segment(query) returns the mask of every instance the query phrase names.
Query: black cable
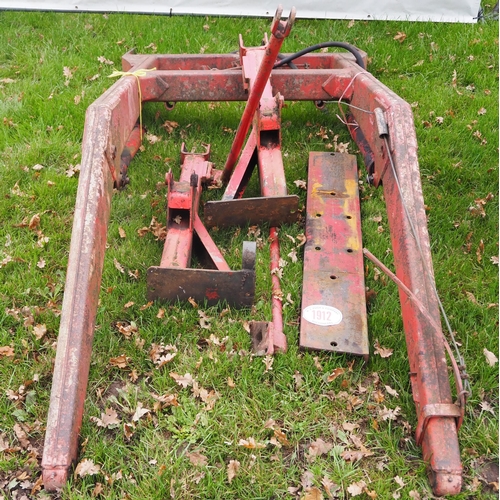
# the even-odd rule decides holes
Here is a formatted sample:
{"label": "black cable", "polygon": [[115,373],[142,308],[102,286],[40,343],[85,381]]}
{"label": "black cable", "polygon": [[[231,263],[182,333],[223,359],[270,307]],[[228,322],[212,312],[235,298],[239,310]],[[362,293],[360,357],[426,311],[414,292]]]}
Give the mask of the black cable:
{"label": "black cable", "polygon": [[338,42],[332,41],[330,42],[326,42],[320,43],[304,49],[296,53],[289,56],[285,57],[278,62],[274,65],[274,69],[275,69],[287,64],[295,59],[304,55],[311,52],[318,50],[322,48],[333,47],[338,47],[343,48],[353,54],[355,58],[357,63],[363,70],[366,69],[363,59],[358,49],[354,46],[350,44],[343,42]]}

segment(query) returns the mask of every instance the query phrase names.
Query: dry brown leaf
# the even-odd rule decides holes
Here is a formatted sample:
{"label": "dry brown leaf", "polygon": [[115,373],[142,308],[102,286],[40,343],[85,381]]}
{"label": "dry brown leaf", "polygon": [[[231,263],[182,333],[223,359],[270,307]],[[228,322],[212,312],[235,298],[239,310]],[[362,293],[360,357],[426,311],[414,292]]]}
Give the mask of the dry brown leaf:
{"label": "dry brown leaf", "polygon": [[113,366],[120,368],[126,368],[130,359],[124,354],[121,355],[117,357],[111,358],[110,357],[109,363]]}
{"label": "dry brown leaf", "polygon": [[307,189],[307,185],[306,181],[302,180],[296,180],[292,182],[300,189],[306,190]]}
{"label": "dry brown leaf", "polygon": [[0,349],[0,358],[3,357],[13,357],[14,355],[14,350],[12,347],[8,346],[1,346]]}
{"label": "dry brown leaf", "polygon": [[227,377],[227,383],[228,387],[233,388],[237,387],[236,386],[232,378],[231,377]]}
{"label": "dry brown leaf", "polygon": [[240,439],[238,445],[244,447],[248,449],[261,449],[266,447],[267,446],[263,443],[258,442],[252,437],[247,438],[249,439]]}
{"label": "dry brown leaf", "polygon": [[123,267],[118,261],[115,257],[113,260],[114,261],[114,265],[117,270],[123,274],[124,272],[125,274],[125,269]]}
{"label": "dry brown leaf", "polygon": [[187,452],[186,455],[194,466],[206,466],[208,463],[207,457],[200,453],[195,451],[196,452]]}
{"label": "dry brown leaf", "polygon": [[394,37],[393,39],[396,40],[401,43],[405,40],[407,36],[404,32],[399,32],[398,30],[398,32]]}
{"label": "dry brown leaf", "polygon": [[390,357],[393,353],[393,349],[387,348],[380,346],[380,345],[377,339],[374,344],[375,351],[374,352],[379,355],[383,358],[385,358]]}
{"label": "dry brown leaf", "polygon": [[120,420],[116,411],[112,408],[106,408],[105,413],[101,413],[101,418],[95,417],[90,417],[91,421],[97,424],[98,427],[110,428],[115,428],[120,424]]}
{"label": "dry brown leaf", "polygon": [[266,355],[262,360],[262,361],[265,365],[265,368],[264,373],[265,373],[272,370],[272,366],[274,362],[274,357],[271,355]]}
{"label": "dry brown leaf", "polygon": [[150,413],[150,409],[144,408],[142,402],[138,402],[137,405],[136,409],[132,418],[133,423],[138,421],[147,414]]}
{"label": "dry brown leaf", "polygon": [[227,471],[228,481],[230,485],[232,481],[237,474],[239,470],[241,463],[237,460],[230,460],[230,461],[227,466]]}
{"label": "dry brown leaf", "polygon": [[194,380],[191,374],[187,373],[183,376],[178,374],[174,372],[170,372],[169,375],[175,380],[178,385],[180,385],[184,388],[186,388],[193,385]]}
{"label": "dry brown leaf", "polygon": [[83,459],[77,466],[74,473],[75,477],[78,476],[82,477],[99,474],[101,470],[100,465],[94,464],[93,460],[89,459]]}
{"label": "dry brown leaf", "polygon": [[400,413],[401,409],[400,407],[396,407],[395,409],[388,409],[384,404],[383,409],[378,409],[378,414],[380,418],[385,421],[390,420],[396,420]]}
{"label": "dry brown leaf", "polygon": [[399,393],[395,390],[389,386],[387,385],[385,385],[385,388],[388,394],[395,397],[399,397]]}
{"label": "dry brown leaf", "polygon": [[351,484],[347,489],[347,490],[351,495],[353,497],[361,495],[366,487],[366,485],[365,481],[361,480],[361,481],[354,483]]}
{"label": "dry brown leaf", "polygon": [[290,443],[287,438],[285,433],[279,429],[275,428],[274,431],[274,435],[277,440],[284,446],[290,446]]}
{"label": "dry brown leaf", "polygon": [[319,371],[323,371],[323,368],[319,360],[319,358],[320,357],[317,356],[313,357],[314,364],[317,370]]}
{"label": "dry brown leaf", "polygon": [[321,491],[316,487],[312,487],[306,490],[304,497],[303,495],[300,500],[323,500],[323,495]]}
{"label": "dry brown leaf", "polygon": [[295,390],[297,390],[302,386],[303,382],[303,375],[298,372],[297,369],[292,377],[294,379],[295,385]]}
{"label": "dry brown leaf", "polygon": [[312,442],[308,449],[308,454],[306,458],[309,462],[313,461],[317,457],[328,453],[333,447],[333,443],[326,442],[320,438],[318,438],[313,442]]}
{"label": "dry brown leaf", "polygon": [[123,428],[124,435],[127,440],[130,440],[133,435],[134,435],[135,431],[135,424],[131,423],[124,423]]}
{"label": "dry brown leaf", "polygon": [[40,224],[40,216],[37,212],[37,214],[33,215],[29,222],[28,227],[30,230],[34,230],[38,228]]}
{"label": "dry brown leaf", "polygon": [[488,349],[484,348],[483,351],[484,356],[485,354],[486,360],[489,366],[495,366],[495,365],[498,361],[498,359],[496,355],[490,351]]}
{"label": "dry brown leaf", "polygon": [[13,429],[19,442],[22,447],[22,448],[27,449],[30,447],[30,443],[28,439],[28,436],[26,432],[21,425],[17,423],[13,425]]}
{"label": "dry brown leaf", "polygon": [[206,329],[210,329],[211,327],[211,323],[212,318],[208,317],[202,310],[198,310],[199,320],[199,324],[201,328]]}
{"label": "dry brown leaf", "polygon": [[357,428],[359,428],[359,424],[353,423],[343,422],[342,425],[342,427],[345,431],[350,432],[351,432]]}
{"label": "dry brown leaf", "polygon": [[98,482],[97,482],[93,490],[92,491],[92,497],[96,498],[102,494],[104,490],[102,483]]}
{"label": "dry brown leaf", "polygon": [[345,373],[345,369],[340,367],[337,367],[327,378],[327,382],[331,382],[335,380],[336,378]]}
{"label": "dry brown leaf", "polygon": [[40,340],[44,337],[47,332],[47,329],[45,324],[38,324],[34,326],[33,331],[34,336],[35,334],[36,339]]}
{"label": "dry brown leaf", "polygon": [[138,328],[136,323],[132,321],[131,323],[119,321],[117,322],[116,323],[116,327],[120,333],[126,337],[127,338],[129,338],[134,334],[138,333]]}
{"label": "dry brown leaf", "polygon": [[125,230],[121,227],[118,228],[119,235],[122,239],[126,238],[126,234]]}

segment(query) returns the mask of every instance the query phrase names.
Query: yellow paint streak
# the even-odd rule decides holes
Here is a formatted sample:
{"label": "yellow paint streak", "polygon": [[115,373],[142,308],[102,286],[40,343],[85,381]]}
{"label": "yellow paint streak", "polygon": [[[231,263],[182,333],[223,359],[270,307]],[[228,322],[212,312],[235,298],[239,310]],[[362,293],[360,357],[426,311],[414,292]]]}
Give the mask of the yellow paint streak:
{"label": "yellow paint streak", "polygon": [[346,219],[350,230],[350,234],[347,240],[347,246],[355,251],[359,251],[361,248],[361,242],[358,237],[357,230],[357,222],[355,214],[347,213],[351,211],[348,208],[348,202],[356,198],[358,190],[358,186],[356,180],[352,179],[345,179],[345,191],[348,197],[344,198],[344,205],[343,210],[344,214],[353,216],[351,219]]}

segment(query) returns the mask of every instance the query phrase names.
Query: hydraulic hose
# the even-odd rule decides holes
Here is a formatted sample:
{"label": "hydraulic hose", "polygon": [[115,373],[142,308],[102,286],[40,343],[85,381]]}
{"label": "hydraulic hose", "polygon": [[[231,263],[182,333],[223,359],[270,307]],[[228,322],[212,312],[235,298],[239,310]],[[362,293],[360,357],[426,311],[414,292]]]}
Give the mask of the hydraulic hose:
{"label": "hydraulic hose", "polygon": [[363,59],[358,49],[354,46],[350,44],[343,42],[330,41],[321,43],[305,48],[298,52],[283,58],[278,62],[274,65],[274,69],[278,68],[291,62],[295,59],[304,55],[311,52],[324,48],[331,47],[339,47],[344,49],[348,51],[353,54],[355,58],[357,63],[362,69],[366,69]]}

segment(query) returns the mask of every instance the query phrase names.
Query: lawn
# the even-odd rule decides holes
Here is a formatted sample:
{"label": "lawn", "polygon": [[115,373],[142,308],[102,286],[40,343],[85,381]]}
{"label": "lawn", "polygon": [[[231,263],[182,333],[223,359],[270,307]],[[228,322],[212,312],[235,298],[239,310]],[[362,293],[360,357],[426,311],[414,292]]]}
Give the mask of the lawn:
{"label": "lawn", "polygon": [[[222,169],[243,109],[242,103],[180,103],[169,111],[159,103],[147,103],[142,111],[147,133],[129,172],[131,183],[123,190],[114,194],[77,468],[66,489],[54,495],[46,492],[41,484],[41,460],[76,194],[86,107],[114,83],[107,77],[120,66],[121,55],[135,47],[138,53],[227,53],[237,50],[240,32],[247,46],[258,46],[271,20],[140,15],[1,11],[0,24],[0,498],[219,499],[328,498],[433,499],[419,447],[414,440],[416,421],[397,287],[366,260],[366,284],[369,293],[368,326],[372,350],[369,362],[353,356],[300,350],[298,344],[302,273],[302,223],[282,227],[280,233],[285,330],[289,352],[270,358],[253,356],[247,328],[249,319],[270,319],[269,244],[265,227],[218,230],[213,236],[232,268],[240,268],[242,241],[258,241],[256,300],[251,310],[187,303],[163,304],[146,302],[146,271],[160,261],[162,246],[151,226],[165,224],[165,172],[171,168],[178,177],[180,143],[192,149],[211,143],[213,163]],[[419,147],[419,160],[438,290],[466,363],[472,391],[459,435],[464,469],[464,488],[456,498],[498,498],[498,22],[488,19],[475,25],[392,22],[298,20],[282,48],[287,53],[330,39],[356,44],[369,55],[369,71],[412,105]],[[289,193],[306,200],[299,180],[306,180],[308,151],[357,150],[332,103],[319,110],[311,103],[286,103],[283,112],[283,153]],[[363,244],[391,267],[390,240],[382,190],[360,182]],[[209,191],[206,198],[220,199],[220,191]],[[360,180],[366,177],[359,155]],[[175,354],[167,364],[160,357]]]}

